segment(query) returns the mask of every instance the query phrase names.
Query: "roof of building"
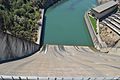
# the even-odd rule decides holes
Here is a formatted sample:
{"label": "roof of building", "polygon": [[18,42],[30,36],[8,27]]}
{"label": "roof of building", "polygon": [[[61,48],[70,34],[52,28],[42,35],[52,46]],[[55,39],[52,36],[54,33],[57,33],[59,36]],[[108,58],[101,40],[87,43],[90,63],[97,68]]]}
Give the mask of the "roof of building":
{"label": "roof of building", "polygon": [[110,1],[108,2],[103,4],[92,9],[94,10],[99,13],[100,13],[106,10],[107,9],[111,8],[111,7],[116,5],[117,4],[119,3],[116,1]]}

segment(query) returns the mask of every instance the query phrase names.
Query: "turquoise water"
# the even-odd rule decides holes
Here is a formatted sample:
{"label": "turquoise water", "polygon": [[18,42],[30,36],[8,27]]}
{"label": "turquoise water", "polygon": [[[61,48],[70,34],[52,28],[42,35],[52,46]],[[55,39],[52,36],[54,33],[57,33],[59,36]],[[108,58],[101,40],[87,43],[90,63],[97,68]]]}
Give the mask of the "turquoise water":
{"label": "turquoise water", "polygon": [[46,15],[45,29],[44,40],[44,44],[61,45],[71,45],[88,46],[93,46],[93,43],[91,38],[87,27],[84,20],[84,13],[92,7],[94,7],[96,4],[97,3],[96,0],[65,0],[63,3],[62,0],[60,4],[60,2],[50,7],[46,12],[45,17]]}

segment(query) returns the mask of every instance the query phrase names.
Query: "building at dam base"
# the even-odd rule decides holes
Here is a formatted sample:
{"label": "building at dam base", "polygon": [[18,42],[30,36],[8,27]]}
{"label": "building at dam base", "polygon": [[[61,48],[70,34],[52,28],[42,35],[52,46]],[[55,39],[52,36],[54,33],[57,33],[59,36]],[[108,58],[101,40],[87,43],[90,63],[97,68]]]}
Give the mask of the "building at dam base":
{"label": "building at dam base", "polygon": [[85,12],[96,5],[96,0],[68,0],[63,2],[61,1],[60,1],[54,5],[47,9],[46,13],[45,14],[45,23],[44,28],[45,26],[44,37],[44,44],[61,45],[68,45],[89,46],[93,46],[93,43],[87,27],[84,20],[84,16]]}
{"label": "building at dam base", "polygon": [[116,1],[110,1],[106,3],[101,5],[94,8],[92,8],[91,12],[92,16],[97,17],[95,18],[100,19],[104,17],[105,17],[105,16],[110,14],[116,10],[117,10],[118,6],[117,4],[119,3]]}

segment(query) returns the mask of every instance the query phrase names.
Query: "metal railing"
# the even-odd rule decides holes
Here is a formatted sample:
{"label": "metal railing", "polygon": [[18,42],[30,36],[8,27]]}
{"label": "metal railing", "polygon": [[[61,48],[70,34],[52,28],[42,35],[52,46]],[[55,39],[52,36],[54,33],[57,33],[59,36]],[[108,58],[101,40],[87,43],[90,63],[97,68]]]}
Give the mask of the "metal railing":
{"label": "metal railing", "polygon": [[42,77],[28,76],[30,77],[26,76],[0,76],[0,80],[120,80],[120,77]]}

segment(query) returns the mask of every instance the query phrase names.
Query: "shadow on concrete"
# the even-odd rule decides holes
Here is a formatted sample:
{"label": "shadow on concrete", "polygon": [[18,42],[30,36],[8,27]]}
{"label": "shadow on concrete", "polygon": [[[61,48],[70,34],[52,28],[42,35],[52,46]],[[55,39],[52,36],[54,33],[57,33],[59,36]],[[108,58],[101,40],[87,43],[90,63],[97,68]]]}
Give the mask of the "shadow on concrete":
{"label": "shadow on concrete", "polygon": [[5,33],[1,31],[0,32],[0,64],[3,63],[7,62],[14,61],[25,58],[32,55],[38,51],[39,51],[40,47],[41,46],[33,42],[28,41],[23,39],[17,38],[9,34]]}
{"label": "shadow on concrete", "polygon": [[45,30],[46,20],[46,16],[44,15],[43,19],[43,23],[42,28],[40,41],[40,47],[42,47],[44,43]]}

